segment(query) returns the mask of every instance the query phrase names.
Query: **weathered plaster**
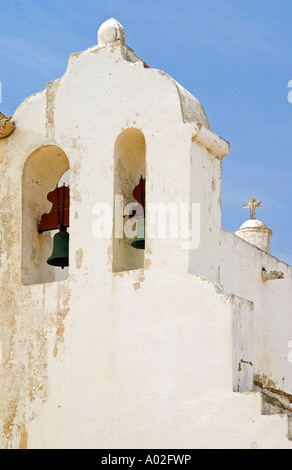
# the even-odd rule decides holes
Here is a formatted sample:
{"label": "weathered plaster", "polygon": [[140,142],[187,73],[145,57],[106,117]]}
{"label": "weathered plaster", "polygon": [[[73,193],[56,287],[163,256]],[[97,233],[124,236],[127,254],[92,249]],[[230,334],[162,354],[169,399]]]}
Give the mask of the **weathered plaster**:
{"label": "weathered plaster", "polygon": [[0,139],[7,137],[12,133],[15,127],[15,124],[11,117],[8,117],[3,114],[0,111]]}
{"label": "weathered plaster", "polygon": [[[275,389],[289,394],[292,385],[282,342],[287,340],[290,329],[291,268],[234,235],[221,230],[221,180],[222,158],[229,150],[229,144],[211,131],[201,104],[166,74],[148,67],[123,43],[123,34],[110,30],[108,39],[86,51],[71,55],[66,73],[58,81],[49,83],[45,91],[30,97],[18,107],[13,117],[16,124],[14,132],[0,143],[0,162],[4,177],[0,190],[1,257],[0,270],[0,337],[2,352],[0,367],[0,446],[6,448],[292,448],[287,436],[287,422],[279,415],[261,415],[261,392],[254,392],[254,377],[266,375]],[[113,238],[94,238],[92,231],[95,216],[92,209],[97,202],[105,202],[113,207],[115,179],[119,175],[119,165],[115,165],[115,146],[119,135],[133,127],[144,135],[147,184],[147,203],[201,203],[201,244],[196,250],[182,250],[181,239],[149,237],[155,224],[154,215],[146,208],[146,247],[144,268],[113,272]],[[37,237],[37,221],[47,193],[69,167],[71,191],[69,273],[64,281],[57,272],[45,278],[40,270],[46,264],[33,237]],[[261,279],[262,266],[269,270],[284,271],[284,279],[268,283]]]}
{"label": "weathered plaster", "polygon": [[[291,338],[292,325],[291,314],[292,282],[292,268],[283,262],[226,230],[221,231],[221,244],[220,283],[235,294],[254,302],[254,335],[255,345],[254,352],[255,358],[254,363],[255,375],[259,377],[265,377],[273,384],[273,388],[292,395],[291,365],[287,357],[289,351],[288,344]],[[271,281],[263,279],[263,267],[267,272],[280,274]],[[266,380],[261,384],[266,388]]]}

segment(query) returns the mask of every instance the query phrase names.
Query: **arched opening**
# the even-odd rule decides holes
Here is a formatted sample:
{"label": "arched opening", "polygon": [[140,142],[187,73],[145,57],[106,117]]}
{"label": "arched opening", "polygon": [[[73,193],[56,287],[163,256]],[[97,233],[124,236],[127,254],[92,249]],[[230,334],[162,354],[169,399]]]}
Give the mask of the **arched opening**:
{"label": "arched opening", "polygon": [[[126,271],[126,270],[139,269],[144,267],[144,249],[135,249],[132,245],[133,240],[137,234],[138,226],[138,221],[130,223],[131,213],[131,206],[137,203],[132,193],[142,179],[146,179],[146,161],[145,157],[146,151],[145,139],[143,134],[139,129],[131,128],[122,132],[118,137],[116,141],[114,159],[115,163],[114,176],[114,200],[115,204],[113,230],[113,272]],[[146,193],[144,198],[146,201]]]}
{"label": "arched opening", "polygon": [[41,218],[43,214],[49,213],[52,208],[52,203],[47,199],[47,195],[56,188],[61,180],[63,184],[63,174],[65,184],[68,184],[68,179],[69,161],[63,150],[56,146],[51,145],[41,147],[33,152],[26,161],[23,172],[22,187],[22,279],[24,284],[36,284],[66,279],[68,276],[68,268],[62,269],[50,265],[46,262],[52,252],[54,231],[46,231],[39,233],[38,229]]}

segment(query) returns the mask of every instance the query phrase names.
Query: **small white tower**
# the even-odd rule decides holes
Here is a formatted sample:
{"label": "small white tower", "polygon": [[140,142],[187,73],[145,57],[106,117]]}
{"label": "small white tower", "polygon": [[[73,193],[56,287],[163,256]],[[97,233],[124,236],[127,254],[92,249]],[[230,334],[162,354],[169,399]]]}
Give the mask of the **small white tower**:
{"label": "small white tower", "polygon": [[235,232],[236,235],[257,247],[264,251],[268,253],[270,252],[270,239],[272,235],[272,231],[262,222],[255,218],[255,208],[261,206],[263,202],[256,202],[254,197],[251,197],[249,203],[243,205],[244,208],[250,208],[250,219],[242,224],[240,228]]}

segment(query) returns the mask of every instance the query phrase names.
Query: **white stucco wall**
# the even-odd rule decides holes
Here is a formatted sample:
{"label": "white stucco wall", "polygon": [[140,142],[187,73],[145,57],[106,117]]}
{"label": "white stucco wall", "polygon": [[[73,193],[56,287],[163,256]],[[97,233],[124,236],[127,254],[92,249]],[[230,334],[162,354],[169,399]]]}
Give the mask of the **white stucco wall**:
{"label": "white stucco wall", "polygon": [[[253,302],[254,306],[254,364],[256,380],[260,382],[265,386],[280,390],[292,395],[292,376],[291,372],[292,364],[287,360],[290,351],[289,344],[292,332],[292,319],[291,315],[292,307],[292,268],[280,260],[248,243],[235,235],[223,229],[221,233],[221,247],[220,284],[237,295]],[[269,281],[263,281],[261,273],[263,267],[268,271],[282,271],[285,278]]]}
{"label": "white stucco wall", "polygon": [[[46,90],[27,99],[14,113],[15,131],[8,138],[0,140],[0,160],[2,179],[0,191],[0,284],[0,336],[2,357],[0,362],[0,447],[8,448],[292,448],[292,444],[287,438],[287,416],[261,416],[261,395],[252,391],[254,369],[267,371],[261,357],[260,343],[273,340],[272,330],[265,336],[267,329],[259,312],[256,292],[247,273],[244,278],[232,278],[238,256],[255,253],[253,248],[246,248],[224,232],[220,241],[221,158],[228,152],[228,144],[212,133],[201,105],[164,73],[147,67],[128,47],[118,42],[100,45],[70,57],[68,68],[63,78],[48,84]],[[25,162],[34,151],[43,146],[57,146],[67,155],[70,168],[70,264],[67,280],[23,283],[23,215],[27,212],[37,231],[37,218],[32,205],[23,207],[23,192],[26,188],[23,173]],[[147,194],[146,215],[146,244],[144,268],[113,273],[113,237],[96,239],[91,228],[97,218],[92,209],[98,201],[114,205],[114,157],[116,140],[123,131],[130,128],[140,129],[145,138]],[[164,239],[150,238],[156,221],[148,206],[157,203],[201,203],[201,243],[197,253],[182,249],[182,239]],[[45,199],[48,190],[41,180],[52,170],[45,165],[39,182]],[[34,266],[34,277],[38,274],[39,260]],[[277,345],[275,359],[282,350]],[[280,293],[287,297],[286,286]],[[274,321],[269,309],[269,322]],[[284,273],[292,275],[289,267]]]}
{"label": "white stucco wall", "polygon": [[191,170],[191,197],[192,203],[200,203],[200,244],[196,249],[190,250],[190,272],[203,275],[214,282],[219,283],[220,269],[220,252],[219,248],[221,224],[221,191],[222,159],[217,157],[209,152],[203,147],[196,142],[192,143],[191,159],[192,163]]}

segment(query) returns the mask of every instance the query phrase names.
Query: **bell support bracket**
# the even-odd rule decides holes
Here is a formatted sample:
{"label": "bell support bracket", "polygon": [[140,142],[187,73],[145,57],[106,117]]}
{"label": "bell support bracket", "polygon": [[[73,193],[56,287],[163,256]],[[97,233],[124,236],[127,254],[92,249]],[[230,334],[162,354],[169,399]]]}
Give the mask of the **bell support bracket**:
{"label": "bell support bracket", "polygon": [[139,183],[133,190],[133,195],[138,203],[137,208],[135,211],[135,216],[137,220],[137,234],[135,239],[131,242],[131,246],[136,249],[145,250],[145,188],[146,184],[145,178],[141,177]]}
{"label": "bell support bracket", "polygon": [[38,226],[38,232],[41,233],[46,231],[57,230],[60,224],[60,217],[61,219],[61,224],[63,228],[69,228],[69,218],[70,196],[70,190],[69,186],[64,185],[61,187],[57,187],[52,191],[48,193],[47,198],[52,204],[51,211],[42,215],[40,222]]}

